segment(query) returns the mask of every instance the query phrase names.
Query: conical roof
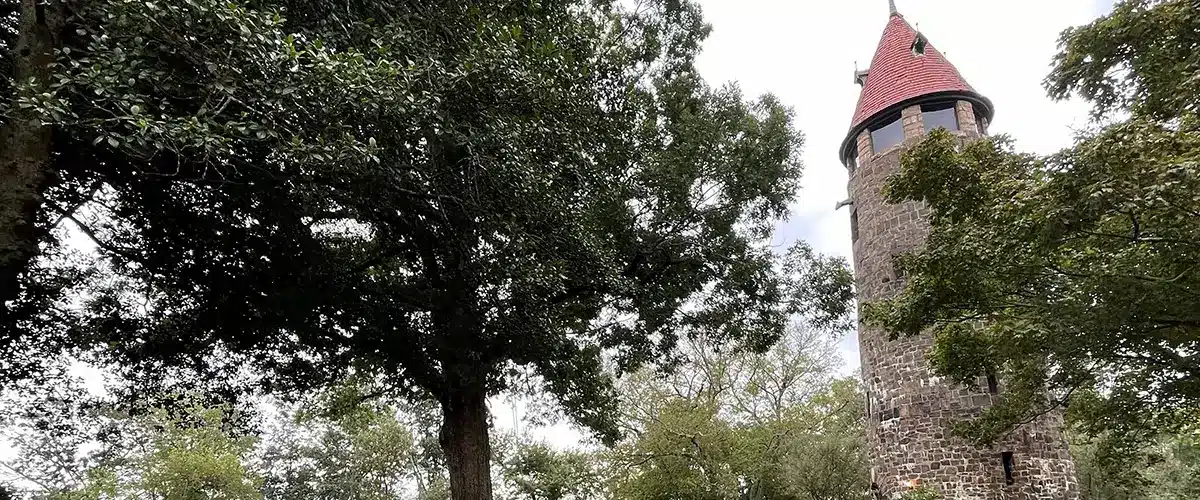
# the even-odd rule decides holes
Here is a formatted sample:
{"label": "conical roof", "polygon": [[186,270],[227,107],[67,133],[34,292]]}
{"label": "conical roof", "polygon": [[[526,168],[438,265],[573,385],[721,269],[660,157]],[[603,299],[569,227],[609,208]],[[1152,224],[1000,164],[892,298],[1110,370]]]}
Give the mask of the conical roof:
{"label": "conical roof", "polygon": [[885,113],[894,113],[901,107],[929,100],[944,98],[963,99],[973,103],[977,112],[990,120],[993,114],[991,102],[973,89],[948,60],[895,10],[894,2],[889,2],[890,16],[868,71],[857,73],[856,78],[861,78],[865,72],[865,80],[847,136],[841,147],[843,159],[853,156],[854,143],[858,134],[870,124],[873,119]]}
{"label": "conical roof", "polygon": [[912,48],[919,33],[899,14],[893,12],[885,29],[873,59],[851,123],[851,129],[856,128],[873,116],[899,103],[928,94],[957,91],[975,93],[973,89],[946,58],[926,40],[923,54],[916,53]]}

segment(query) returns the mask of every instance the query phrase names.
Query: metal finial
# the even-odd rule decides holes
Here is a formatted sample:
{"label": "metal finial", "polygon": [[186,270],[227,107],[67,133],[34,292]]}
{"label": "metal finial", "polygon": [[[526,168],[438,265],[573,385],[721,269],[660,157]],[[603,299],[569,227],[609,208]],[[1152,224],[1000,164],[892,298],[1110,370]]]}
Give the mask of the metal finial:
{"label": "metal finial", "polygon": [[896,8],[895,0],[889,0],[890,15],[897,15],[898,13],[897,6]]}

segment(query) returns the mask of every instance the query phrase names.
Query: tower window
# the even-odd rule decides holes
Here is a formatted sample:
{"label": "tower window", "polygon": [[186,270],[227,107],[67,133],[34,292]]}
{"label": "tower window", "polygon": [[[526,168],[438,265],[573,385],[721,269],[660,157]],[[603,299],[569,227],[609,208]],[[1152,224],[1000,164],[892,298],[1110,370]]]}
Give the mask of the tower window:
{"label": "tower window", "polygon": [[939,128],[944,128],[950,131],[960,131],[953,102],[944,104],[928,105],[922,105],[922,118],[926,133]]}
{"label": "tower window", "polygon": [[1014,483],[1013,470],[1014,472],[1014,461],[1013,452],[1002,452],[1001,457],[1004,472],[1005,484],[1010,485]]}
{"label": "tower window", "polygon": [[894,116],[882,126],[871,128],[871,136],[874,152],[879,153],[884,151],[903,142],[904,138],[904,133],[902,123],[899,116]]}
{"label": "tower window", "polygon": [[926,38],[922,34],[918,33],[915,37],[912,44],[911,48],[914,55],[921,56],[925,54],[925,50],[928,42]]}
{"label": "tower window", "polygon": [[857,209],[852,208],[851,213],[851,229],[852,243],[857,242],[859,234],[858,225],[858,218]]}
{"label": "tower window", "polygon": [[898,406],[890,409],[886,409],[882,410],[879,414],[879,418],[880,422],[896,419],[900,417],[900,410]]}
{"label": "tower window", "polygon": [[998,394],[998,382],[996,376],[992,371],[988,371],[986,375],[986,380],[989,394]]}
{"label": "tower window", "polygon": [[893,273],[896,279],[903,279],[905,276],[904,270],[902,266],[900,260],[903,254],[897,253],[892,253],[890,256],[890,260],[892,267]]}

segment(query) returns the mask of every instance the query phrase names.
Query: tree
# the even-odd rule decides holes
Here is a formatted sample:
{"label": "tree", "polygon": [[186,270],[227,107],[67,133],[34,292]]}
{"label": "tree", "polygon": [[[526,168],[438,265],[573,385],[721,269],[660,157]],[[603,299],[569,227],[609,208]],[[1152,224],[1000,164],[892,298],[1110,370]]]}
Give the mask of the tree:
{"label": "tree", "polygon": [[790,437],[790,442],[784,445],[785,451],[777,480],[785,484],[784,491],[794,498],[806,500],[842,500],[865,499],[870,477],[866,459],[864,395],[856,379],[843,379],[834,382],[826,392],[816,395],[808,405],[806,433]]}
{"label": "tree", "polygon": [[[276,3],[260,10],[219,2],[23,2],[9,15],[10,0],[3,2],[0,65],[12,79],[0,77],[0,119],[5,145],[0,153],[5,181],[0,189],[0,342],[6,361],[21,358],[25,347],[52,348],[75,328],[43,327],[61,308],[62,289],[80,280],[48,270],[45,262],[30,261],[41,249],[58,250],[62,239],[49,230],[67,222],[95,241],[114,264],[165,276],[174,273],[174,267],[147,257],[154,252],[135,241],[106,239],[106,225],[138,223],[139,214],[166,226],[204,223],[206,231],[235,235],[247,220],[237,206],[202,200],[214,188],[250,204],[255,181],[278,188],[287,173],[275,168],[305,152],[304,162],[335,161],[345,155],[361,154],[366,142],[347,139],[346,130],[333,115],[321,111],[340,107],[340,99],[353,98],[340,82],[362,68],[340,63],[342,55],[320,49],[320,34],[293,24],[291,31],[309,35],[299,42],[287,37]],[[189,245],[190,232],[168,230],[154,236],[164,246]],[[153,208],[165,190],[189,211],[182,213]],[[3,371],[4,383],[31,375],[25,363]]]}
{"label": "tree", "polygon": [[1136,452],[1144,441],[1195,422],[1200,408],[1200,310],[1195,307],[1200,283],[1200,162],[1200,123],[1196,115],[1200,92],[1196,85],[1200,16],[1193,2],[1135,0],[1118,3],[1110,15],[1063,33],[1053,72],[1045,82],[1052,96],[1059,99],[1078,94],[1094,103],[1096,117],[1108,117],[1069,148],[1046,158],[1017,153],[1004,137],[961,146],[946,133],[934,133],[904,156],[900,172],[886,186],[888,201],[919,200],[929,205],[932,230],[924,248],[900,259],[898,264],[908,278],[904,291],[895,298],[866,306],[865,317],[899,335],[914,335],[931,330],[936,340],[931,360],[936,371],[965,382],[988,372],[1001,373],[1001,402],[962,430],[969,436],[985,442],[1039,413],[1069,404],[1069,417],[1088,435],[1105,437],[1114,451]]}
{"label": "tree", "polygon": [[[356,2],[344,8],[285,0],[248,3],[196,0],[186,2],[110,1],[47,4],[67,12],[52,63],[38,62],[38,75],[6,87],[5,127],[34,123],[33,131],[53,137],[48,155],[20,159],[49,180],[15,196],[21,208],[4,234],[44,236],[55,220],[68,221],[97,245],[114,277],[90,295],[86,322],[63,330],[64,342],[85,348],[100,344],[146,388],[181,378],[161,376],[164,366],[193,372],[195,381],[245,380],[244,368],[253,368],[262,390],[299,392],[353,375],[385,382],[394,394],[431,394],[443,408],[442,440],[456,499],[490,497],[485,397],[503,389],[510,367],[533,366],[571,416],[612,440],[614,396],[600,353],[612,351],[617,370],[628,371],[669,353],[677,338],[699,329],[763,349],[779,336],[787,314],[803,309],[831,322],[845,312],[849,278],[841,263],[798,251],[789,277],[764,241],[798,187],[800,135],[792,130],[790,112],[769,96],[749,104],[735,87],[709,88],[691,64],[707,31],[694,4],[654,0],[628,12],[611,2],[453,3]],[[5,301],[5,347],[29,337],[43,310]],[[29,277],[30,238],[22,238],[2,271]],[[36,27],[16,29],[17,41],[39,34]],[[22,10],[22,20],[40,19],[34,6]]]}
{"label": "tree", "polygon": [[5,71],[0,90],[0,184],[4,187],[0,191],[0,315],[6,312],[8,302],[17,298],[18,276],[23,273],[37,253],[40,239],[36,222],[42,193],[52,174],[51,128],[43,122],[41,115],[29,104],[47,91],[51,78],[51,63],[60,44],[66,16],[63,4],[59,2],[44,3],[33,0],[11,0],[0,3],[0,47],[3,51],[0,65]]}
{"label": "tree", "polygon": [[708,88],[691,65],[707,31],[694,4],[672,1],[647,2],[632,13],[607,2],[457,3],[439,5],[360,2],[343,12],[301,2],[244,4],[197,0],[183,3],[125,2],[78,8],[84,34],[39,110],[62,131],[64,149],[99,157],[99,162],[70,163],[60,174],[85,188],[101,181],[80,213],[64,209],[107,255],[118,278],[95,294],[76,342],[106,345],[116,361],[152,387],[165,366],[193,369],[198,380],[233,379],[250,366],[266,390],[299,391],[352,376],[380,382],[394,395],[430,395],[442,408],[441,440],[454,499],[490,498],[486,397],[504,389],[511,367],[533,367],[569,415],[610,441],[616,438],[614,391],[601,359],[609,351],[617,371],[629,371],[670,353],[677,339],[699,331],[760,350],[777,340],[790,313],[807,311],[814,321],[834,322],[845,313],[850,279],[842,263],[797,250],[787,268],[765,243],[771,227],[784,214],[798,184],[800,135],[792,130],[790,112],[769,96],[748,104],[735,87]]}
{"label": "tree", "polygon": [[199,395],[180,395],[168,406],[128,412],[81,390],[78,381],[60,372],[46,387],[10,392],[2,405],[0,435],[15,448],[16,457],[0,463],[0,479],[14,486],[13,490],[27,500],[62,500],[210,498],[253,498],[311,500],[344,498],[433,500],[447,498],[444,466],[432,465],[421,454],[438,451],[436,441],[427,443],[426,407],[419,405],[392,405],[378,399],[364,399],[361,385],[349,383],[306,397],[302,405],[295,409],[261,402],[260,407],[272,407],[287,417],[280,425],[256,425],[248,431],[240,412],[224,404],[209,405]]}
{"label": "tree", "polygon": [[414,483],[420,499],[429,498],[429,485],[441,482],[441,469],[430,473],[419,458],[422,451],[419,440],[399,407],[377,399],[364,399],[362,388],[355,384],[348,384],[312,397],[300,410],[286,413],[288,419],[275,428],[267,429],[264,445],[260,450],[264,497],[271,499],[322,499],[353,498],[367,500],[410,498],[406,493]]}
{"label": "tree", "polygon": [[221,498],[234,500],[262,498],[259,489],[260,479],[250,472],[243,461],[253,447],[254,440],[247,438],[230,438],[221,427],[224,417],[224,410],[203,408],[194,410],[188,417],[195,422],[177,422],[161,412],[150,420],[149,425],[167,427],[167,432],[153,439],[151,451],[141,464],[141,488],[148,496],[170,500],[198,500],[212,498]]}
{"label": "tree", "polygon": [[[19,457],[7,464],[15,485],[25,485],[23,499],[70,500],[142,498],[255,498],[311,500],[341,498],[434,500],[447,498],[444,460],[429,460],[426,454],[441,454],[437,444],[424,438],[438,426],[426,424],[436,416],[436,406],[397,404],[372,396],[370,389],[355,381],[307,397],[297,408],[275,407],[283,417],[274,425],[262,425],[251,439],[237,424],[240,420],[227,406],[208,407],[195,395],[180,396],[170,408],[153,408],[131,416],[104,403],[81,405],[90,398],[60,394],[72,385],[65,379],[53,390],[25,396],[26,409],[3,430],[18,446]],[[719,383],[719,417],[695,411],[695,402],[676,396],[646,404],[683,410],[627,423],[645,430],[634,444],[611,450],[564,450],[504,433],[498,434],[491,463],[498,472],[497,496],[513,500],[579,500],[599,498],[630,498],[859,499],[864,488],[861,393],[852,379],[829,384],[823,375],[825,361],[808,358],[823,352],[791,343],[766,355],[709,355],[703,366],[732,384]],[[715,495],[703,475],[694,475],[695,458],[676,468],[664,453],[654,458],[630,453],[664,448],[705,449],[705,468],[728,471],[735,481]],[[730,398],[752,393],[766,403],[804,394],[804,401],[786,409],[779,417],[764,413],[762,421],[742,411],[747,400]],[[698,366],[687,362],[675,380],[710,380],[691,369]],[[713,420],[722,433],[710,433],[694,425],[696,415]],[[699,434],[694,440],[680,439],[680,430]],[[760,391],[747,386],[749,379],[766,387]]]}
{"label": "tree", "polygon": [[0,476],[17,499],[21,493],[35,493],[42,496],[51,496],[75,490],[81,485],[84,471],[97,464],[98,457],[83,452],[86,446],[107,430],[106,420],[96,404],[61,365],[49,370],[38,383],[22,384],[0,392],[0,437],[17,455],[0,461]]}
{"label": "tree", "polygon": [[1106,440],[1075,436],[1071,448],[1078,472],[1083,500],[1113,500],[1176,499],[1194,498],[1200,491],[1200,450],[1194,430],[1176,435],[1165,435],[1153,440],[1133,460],[1117,461],[1104,460]]}
{"label": "tree", "polygon": [[23,485],[27,498],[43,500],[88,500],[150,498],[168,500],[223,498],[232,500],[262,498],[259,489],[260,479],[248,466],[248,457],[257,440],[230,432],[230,408],[212,408],[183,403],[171,411],[160,408],[135,416],[104,409],[102,405],[80,403],[89,399],[77,394],[70,400],[63,400],[51,392],[45,400],[34,400],[35,406],[22,412],[33,419],[5,429],[13,434],[19,457],[13,463],[1,464],[16,485]]}
{"label": "tree", "polygon": [[513,500],[583,500],[603,498],[603,489],[600,458],[598,454],[577,450],[558,450],[544,443],[530,442],[514,435],[508,440],[501,440],[501,446],[496,447],[502,480],[502,489],[509,493],[504,497]]}
{"label": "tree", "polygon": [[758,500],[768,498],[810,500],[861,499],[867,489],[862,394],[853,380],[832,381],[829,375],[832,352],[820,335],[797,330],[766,354],[715,352],[710,344],[691,343],[685,351],[687,360],[676,374],[665,378],[647,372],[629,380],[622,390],[630,396],[626,419],[633,437],[612,451],[611,496],[621,499],[662,499],[669,498]]}

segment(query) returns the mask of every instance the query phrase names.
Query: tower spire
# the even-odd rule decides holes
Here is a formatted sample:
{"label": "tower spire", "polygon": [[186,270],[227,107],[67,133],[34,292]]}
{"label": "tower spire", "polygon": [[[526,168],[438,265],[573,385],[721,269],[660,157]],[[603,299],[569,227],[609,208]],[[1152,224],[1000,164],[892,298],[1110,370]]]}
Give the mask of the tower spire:
{"label": "tower spire", "polygon": [[889,4],[890,16],[894,16],[899,14],[895,3],[895,0],[889,0]]}

